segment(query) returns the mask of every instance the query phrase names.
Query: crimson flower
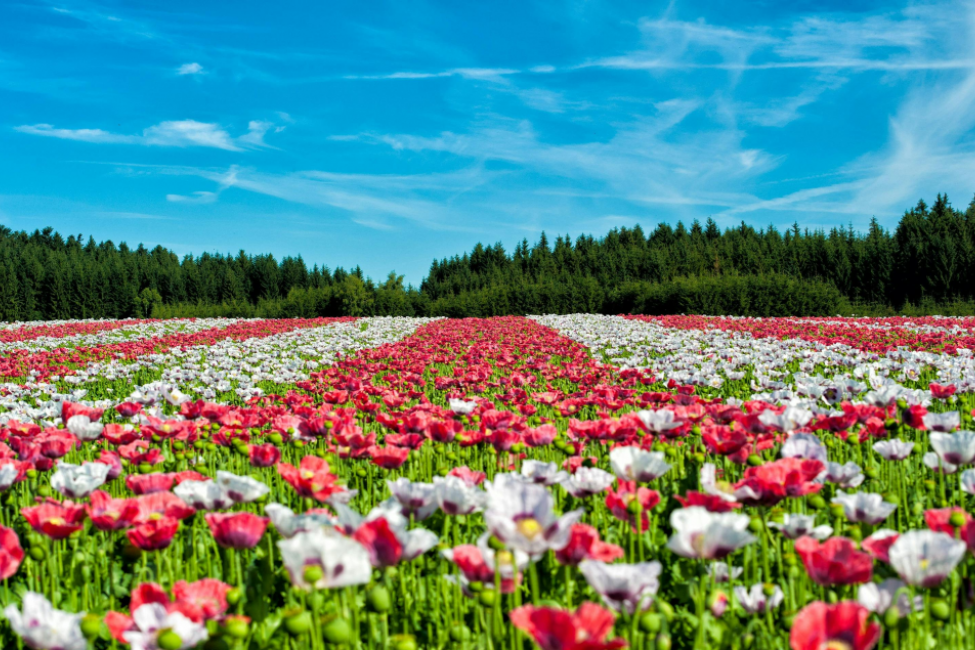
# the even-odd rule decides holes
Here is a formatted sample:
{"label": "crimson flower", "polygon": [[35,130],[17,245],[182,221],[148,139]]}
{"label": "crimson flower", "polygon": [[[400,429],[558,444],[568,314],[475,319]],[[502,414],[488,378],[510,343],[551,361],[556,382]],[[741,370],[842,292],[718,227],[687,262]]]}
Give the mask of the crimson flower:
{"label": "crimson flower", "polygon": [[756,467],[751,467],[746,470],[743,480],[735,484],[735,493],[741,502],[747,505],[766,506],[774,505],[787,497],[797,497],[817,492],[824,486],[813,481],[825,468],[822,462],[816,460],[796,458],[785,458]]}
{"label": "crimson flower", "polygon": [[870,611],[859,603],[851,601],[844,601],[834,604],[827,604],[823,602],[815,602],[802,609],[795,617],[790,633],[790,646],[792,650],[818,650],[831,649],[856,650],[871,650],[880,638],[880,629],[878,624],[869,620]]}
{"label": "crimson flower", "polygon": [[210,513],[205,515],[205,519],[217,543],[224,548],[244,549],[253,548],[261,539],[269,522],[268,518],[258,516],[249,512],[242,512],[238,513]]}
{"label": "crimson flower", "polygon": [[369,553],[371,562],[374,567],[383,567],[394,566],[399,563],[403,553],[403,545],[390,527],[388,521],[384,518],[377,518],[358,527],[351,537],[364,546]]}
{"label": "crimson flower", "polygon": [[86,515],[84,506],[75,504],[70,501],[61,503],[51,500],[37,506],[22,508],[21,513],[35,531],[55,540],[64,539],[76,531],[81,530]]}
{"label": "crimson flower", "polygon": [[308,498],[313,498],[321,502],[325,501],[334,494],[345,490],[342,486],[338,484],[337,477],[329,471],[329,464],[324,459],[314,456],[306,456],[301,459],[299,469],[287,463],[278,463],[277,468],[280,475],[287,482],[302,496]]}
{"label": "crimson flower", "polygon": [[174,599],[199,608],[203,619],[212,619],[222,615],[228,608],[226,596],[232,587],[219,580],[211,578],[205,578],[192,583],[181,580],[176,582],[172,590]]}
{"label": "crimson flower", "polygon": [[585,524],[572,524],[568,545],[556,552],[556,558],[560,564],[574,566],[587,559],[603,562],[611,562],[624,556],[624,550],[615,544],[600,541],[598,529]]}
{"label": "crimson flower", "polygon": [[474,471],[465,465],[453,468],[448,472],[448,476],[455,476],[463,480],[468,485],[472,487],[478,486],[486,479],[486,475],[484,472]]}
{"label": "crimson flower", "polygon": [[251,445],[248,450],[249,459],[251,464],[256,467],[271,467],[279,462],[281,458],[281,451],[274,445],[269,443],[261,445]]}
{"label": "crimson flower", "polygon": [[0,580],[6,580],[15,574],[24,558],[24,552],[20,544],[18,536],[12,529],[0,526]]}
{"label": "crimson flower", "polygon": [[165,549],[170,545],[179,527],[179,520],[171,517],[163,517],[155,519],[151,519],[127,531],[127,537],[131,544],[144,551],[151,551]]}
{"label": "crimson flower", "polygon": [[625,647],[627,643],[621,639],[605,640],[611,632],[616,618],[612,613],[593,603],[585,602],[574,613],[566,610],[545,607],[523,606],[512,611],[509,616],[513,625],[532,637],[541,650],[610,650]]}
{"label": "crimson flower", "polygon": [[661,502],[659,492],[642,487],[636,488],[636,482],[620,480],[617,490],[607,489],[606,505],[617,519],[631,523],[635,530],[635,514],[631,514],[629,509],[631,502],[638,501],[641,507],[641,530],[646,531],[649,527],[649,519],[648,512]]}
{"label": "crimson flower", "polygon": [[118,530],[130,527],[136,520],[140,513],[139,501],[132,499],[114,499],[106,492],[97,489],[89,497],[89,504],[84,507],[95,528],[103,531]]}
{"label": "crimson flower", "polygon": [[172,474],[164,473],[152,473],[141,475],[128,475],[125,479],[126,487],[138,495],[145,495],[160,492],[165,492],[170,490],[173,486],[175,480]]}
{"label": "crimson flower", "polygon": [[702,439],[710,452],[722,455],[728,455],[733,454],[738,451],[748,443],[748,438],[742,430],[738,429],[733,429],[727,426],[707,426],[702,428]]}
{"label": "crimson flower", "polygon": [[889,563],[889,551],[891,546],[896,542],[900,535],[895,531],[887,529],[879,529],[861,542],[861,547],[873,557],[884,562]]}
{"label": "crimson flower", "polygon": [[719,513],[724,512],[729,512],[737,508],[741,507],[741,504],[723,499],[716,495],[702,493],[695,491],[688,491],[687,496],[674,495],[674,497],[684,508],[696,506],[700,506],[711,512]]}
{"label": "crimson flower", "polygon": [[841,537],[833,537],[821,544],[812,537],[804,536],[795,542],[795,551],[800,557],[811,579],[818,584],[824,586],[858,584],[871,581],[873,560],[870,554],[856,550],[856,545],[852,540]]}
{"label": "crimson flower", "polygon": [[369,448],[369,455],[373,464],[388,469],[395,469],[400,467],[407,459],[410,449],[390,446],[384,447],[374,447]]}

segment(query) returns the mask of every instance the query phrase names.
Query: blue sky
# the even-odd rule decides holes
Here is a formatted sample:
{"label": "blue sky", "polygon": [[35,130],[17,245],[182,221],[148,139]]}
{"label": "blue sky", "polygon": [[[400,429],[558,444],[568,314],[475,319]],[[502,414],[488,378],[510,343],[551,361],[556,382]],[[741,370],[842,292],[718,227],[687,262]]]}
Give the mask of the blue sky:
{"label": "blue sky", "polygon": [[721,225],[865,226],[873,216],[892,227],[904,209],[943,190],[961,207],[975,191],[975,3],[909,3],[859,1],[625,2],[587,1],[445,2],[42,2],[10,0],[0,6],[0,224],[16,229],[53,228],[117,242],[163,244],[181,254],[208,251],[301,254],[309,264],[360,266],[376,279],[394,270],[418,284],[434,259],[468,250],[477,242],[513,244],[540,234],[602,234],[616,226],[713,218]]}

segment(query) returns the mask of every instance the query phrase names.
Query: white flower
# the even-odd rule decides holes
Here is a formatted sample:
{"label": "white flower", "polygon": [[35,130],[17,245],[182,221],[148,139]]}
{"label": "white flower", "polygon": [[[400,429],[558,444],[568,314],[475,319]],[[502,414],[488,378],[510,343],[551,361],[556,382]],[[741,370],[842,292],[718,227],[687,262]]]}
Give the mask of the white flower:
{"label": "white flower", "polygon": [[584,511],[579,509],[558,517],[553,512],[554,499],[547,489],[540,485],[526,483],[521,479],[502,474],[495,477],[493,482],[485,483],[488,494],[488,503],[484,514],[485,522],[489,531],[508,546],[534,556],[540,556],[548,550],[560,550],[568,543],[571,526],[580,519]]}
{"label": "white flower", "polygon": [[962,490],[970,494],[975,494],[975,469],[967,469],[960,476]]}
{"label": "white flower", "polygon": [[416,520],[421,521],[430,516],[438,507],[435,491],[435,485],[431,483],[412,482],[407,477],[401,477],[393,481],[387,481],[387,485],[394,497],[401,506],[404,514],[413,514]]}
{"label": "white flower", "polygon": [[466,401],[452,398],[448,401],[450,410],[459,415],[468,415],[474,411],[477,407],[477,401]]}
{"label": "white flower", "polygon": [[825,480],[838,485],[839,487],[847,489],[851,488],[855,488],[862,484],[865,478],[860,467],[854,461],[850,461],[843,465],[833,462],[826,463],[826,473]]}
{"label": "white flower", "polygon": [[322,526],[332,526],[337,523],[337,519],[325,511],[308,512],[298,516],[290,508],[278,503],[269,503],[264,507],[264,511],[274,525],[279,534],[286,539],[292,537],[299,532],[309,531]]}
{"label": "white flower", "polygon": [[185,480],[173,488],[173,493],[189,506],[199,510],[219,510],[230,508],[234,502],[225,489],[214,481]]}
{"label": "white flower", "polygon": [[936,452],[927,452],[922,458],[923,464],[933,471],[949,475],[957,472],[958,466],[949,462],[944,461]]}
{"label": "white flower", "polygon": [[75,499],[86,497],[105,483],[111,468],[107,465],[100,463],[89,463],[79,466],[64,462],[58,464],[57,469],[51,478],[51,486],[56,490],[68,498]]}
{"label": "white flower", "polygon": [[803,427],[807,425],[814,415],[811,411],[789,404],[781,414],[777,414],[771,410],[765,410],[759,416],[759,421],[763,424],[776,430],[784,432],[790,432]]}
{"label": "white flower", "polygon": [[445,477],[433,477],[436,503],[445,514],[452,515],[466,515],[481,510],[487,502],[487,496],[485,492],[467,483],[462,479],[456,476],[449,476]]}
{"label": "white flower", "polygon": [[8,489],[15,481],[19,473],[17,467],[11,462],[7,462],[0,466],[0,491]]}
{"label": "white flower", "polygon": [[914,442],[906,442],[902,440],[894,438],[894,439],[879,441],[873,444],[873,450],[887,460],[899,461],[907,458],[913,450]]}
{"label": "white flower", "polygon": [[708,574],[718,583],[726,583],[731,579],[740,577],[745,570],[741,567],[732,567],[728,564],[724,562],[713,562],[708,565]]}
{"label": "white flower", "polygon": [[528,566],[531,560],[528,554],[518,549],[511,550],[507,549],[496,551],[491,547],[489,542],[491,535],[485,532],[478,538],[476,545],[486,566],[494,573],[499,573],[503,580],[514,580],[517,573]]}
{"label": "white flower", "polygon": [[953,538],[945,533],[926,530],[914,530],[903,534],[894,542],[889,551],[890,563],[897,572],[908,584],[929,588],[939,585],[955,568],[963,558],[967,549],[964,542]]}
{"label": "white flower", "polygon": [[167,613],[166,608],[158,603],[147,603],[139,607],[131,616],[136,629],[123,632],[123,638],[130,646],[132,650],[155,650],[159,649],[158,640],[161,634],[167,631],[174,633],[181,641],[180,650],[193,648],[208,638],[208,634],[205,625],[193,621],[177,611]]}
{"label": "white flower", "polygon": [[845,493],[841,491],[832,499],[832,503],[837,503],[842,506],[847,519],[852,522],[862,522],[875,525],[885,520],[896,508],[896,504],[885,502],[882,495],[878,494],[861,492],[853,493]]}
{"label": "white flower", "polygon": [[750,497],[758,497],[750,488],[745,488],[738,493],[736,493],[731,484],[726,481],[716,481],[716,468],[714,464],[710,463],[705,463],[700,470],[700,483],[702,492],[709,495],[716,496],[725,501],[731,503],[736,503],[739,496]]}
{"label": "white flower", "polygon": [[41,594],[29,591],[23,595],[21,611],[14,605],[8,605],[4,610],[4,614],[16,634],[21,637],[27,646],[39,650],[86,650],[87,642],[80,629],[80,621],[84,614],[73,614],[54,609],[50,602]]}
{"label": "white flower", "polygon": [[789,437],[783,445],[780,451],[781,458],[797,458],[818,460],[824,464],[828,462],[827,451],[825,447],[818,437],[812,434],[806,433],[798,433]]}
{"label": "white flower", "polygon": [[604,491],[617,479],[613,474],[597,468],[580,467],[574,474],[570,475],[561,482],[562,487],[575,498],[585,498]]}
{"label": "white flower", "polygon": [[660,452],[650,452],[634,446],[627,446],[614,448],[610,453],[611,468],[619,479],[629,481],[634,481],[642,483],[651,481],[665,474],[672,466],[664,461],[664,454]]}
{"label": "white flower", "polygon": [[[889,578],[880,583],[867,583],[860,586],[858,592],[857,599],[860,604],[872,612],[882,615],[896,603],[897,610],[901,617],[907,615],[911,612],[911,605],[909,595],[905,593],[907,588],[904,582],[895,578]],[[915,600],[915,610],[923,609],[923,598],[918,595]],[[901,589],[906,590],[898,594]]]}
{"label": "white flower", "polygon": [[532,482],[548,486],[560,483],[568,477],[568,473],[560,469],[557,463],[534,460],[526,460],[522,462],[521,475]]}
{"label": "white flower", "polygon": [[240,476],[226,471],[218,470],[215,481],[219,486],[225,490],[234,503],[249,503],[261,498],[270,492],[269,487],[263,483],[249,476]]}
{"label": "white flower", "polygon": [[786,538],[794,540],[804,536],[809,536],[821,541],[832,535],[833,528],[827,525],[815,526],[815,515],[784,514],[783,519],[783,523],[771,522],[767,525],[771,528],[780,530]]}
{"label": "white flower", "polygon": [[671,515],[671,524],[675,532],[668,543],[668,548],[675,553],[684,557],[703,559],[715,559],[722,558],[757,539],[747,531],[750,520],[749,516],[732,513],[712,513],[699,506],[674,510]]}
{"label": "white flower", "polygon": [[975,432],[964,430],[960,430],[952,434],[937,432],[932,432],[929,436],[931,445],[945,464],[955,465],[971,464],[975,457]]}
{"label": "white flower", "polygon": [[767,596],[765,590],[765,585],[761,583],[757,583],[748,589],[742,586],[735,586],[733,591],[736,599],[745,611],[750,614],[763,614],[767,611],[777,607],[784,601],[784,595],[781,589],[777,584],[773,586],[771,595]]}
{"label": "white flower", "polygon": [[164,393],[164,397],[171,405],[178,406],[192,399],[177,389],[172,390]]}
{"label": "white flower", "polygon": [[368,551],[355,540],[348,538],[329,528],[320,527],[313,530],[297,533],[292,538],[278,542],[285,566],[295,587],[308,590],[311,586],[305,581],[305,568],[310,565],[319,566],[322,570],[322,577],[313,586],[319,589],[336,588],[368,583],[371,577],[372,567]]}
{"label": "white flower", "polygon": [[97,421],[93,423],[87,415],[76,415],[69,418],[66,424],[66,428],[80,440],[89,441],[98,439],[102,433],[104,425]]}
{"label": "white flower", "polygon": [[929,430],[935,432],[943,432],[955,430],[960,426],[960,415],[958,411],[949,411],[940,413],[927,413],[922,418],[925,427]]}
{"label": "white flower", "polygon": [[660,563],[655,561],[633,564],[616,564],[612,565],[586,559],[578,566],[587,582],[602,598],[607,605],[617,611],[623,610],[631,615],[650,607],[659,587],[659,578],[662,568]]}
{"label": "white flower", "polygon": [[662,409],[658,410],[642,410],[635,413],[638,418],[648,430],[657,433],[663,433],[683,426],[684,422],[676,419],[673,411],[668,409]]}

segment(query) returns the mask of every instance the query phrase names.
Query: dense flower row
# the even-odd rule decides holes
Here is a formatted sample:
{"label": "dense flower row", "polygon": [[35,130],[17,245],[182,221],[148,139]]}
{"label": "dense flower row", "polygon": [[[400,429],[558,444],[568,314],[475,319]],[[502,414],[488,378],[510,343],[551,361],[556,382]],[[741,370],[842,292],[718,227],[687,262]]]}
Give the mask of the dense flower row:
{"label": "dense flower row", "polygon": [[[810,395],[793,374],[838,381],[844,358],[859,358],[860,350],[824,350],[806,342],[790,350],[769,339],[685,330],[609,316],[359,322],[290,332],[285,325],[261,341],[171,351],[157,359],[134,356],[161,374],[151,388],[122,371],[112,384],[89,382],[85,402],[74,401],[63,378],[56,385],[57,404],[32,393],[12,409],[29,417],[5,420],[0,449],[0,595],[9,628],[0,628],[0,643],[43,648],[320,648],[330,645],[408,650],[419,647],[522,648],[529,639],[545,650],[635,647],[839,649],[965,647],[975,625],[969,602],[975,522],[969,514],[975,477],[975,433],[970,432],[969,395],[952,395],[957,386],[923,385],[952,355],[930,355],[911,380],[901,358],[862,358],[863,364],[884,362],[905,383]],[[716,365],[695,369],[723,377],[720,385],[679,381],[696,356]],[[756,394],[773,371],[790,384],[781,399]],[[237,393],[242,384],[269,390]]]}
{"label": "dense flower row", "polygon": [[150,322],[146,320],[97,320],[89,321],[40,322],[32,325],[16,324],[4,326],[0,326],[0,344],[5,344],[35,340],[39,338],[58,339],[96,334]]}

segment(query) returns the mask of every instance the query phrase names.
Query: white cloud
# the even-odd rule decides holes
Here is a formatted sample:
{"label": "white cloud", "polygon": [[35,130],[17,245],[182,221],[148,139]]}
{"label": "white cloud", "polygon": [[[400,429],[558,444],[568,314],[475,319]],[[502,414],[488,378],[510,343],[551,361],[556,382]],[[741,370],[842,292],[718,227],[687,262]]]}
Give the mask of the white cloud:
{"label": "white cloud", "polygon": [[176,120],[162,122],[144,129],[141,135],[118,134],[98,129],[71,129],[57,128],[49,124],[22,125],[13,128],[18,132],[62,139],[105,144],[135,144],[147,146],[180,147],[204,147],[238,152],[250,148],[270,148],[263,138],[269,132],[280,132],[285,128],[268,121],[253,120],[248,123],[248,132],[234,139],[221,125],[193,120]]}
{"label": "white cloud", "polygon": [[171,194],[166,194],[166,200],[170,202],[186,204],[209,204],[217,201],[219,194],[218,192],[204,191],[196,191],[190,196]]}
{"label": "white cloud", "polygon": [[202,65],[196,62],[182,64],[178,69],[176,74],[180,75],[197,75],[206,74]]}

